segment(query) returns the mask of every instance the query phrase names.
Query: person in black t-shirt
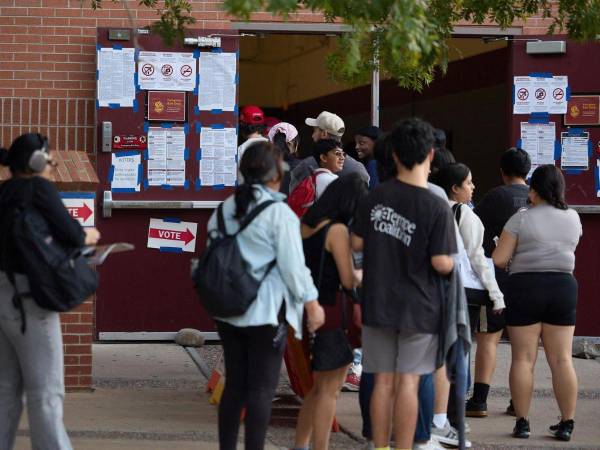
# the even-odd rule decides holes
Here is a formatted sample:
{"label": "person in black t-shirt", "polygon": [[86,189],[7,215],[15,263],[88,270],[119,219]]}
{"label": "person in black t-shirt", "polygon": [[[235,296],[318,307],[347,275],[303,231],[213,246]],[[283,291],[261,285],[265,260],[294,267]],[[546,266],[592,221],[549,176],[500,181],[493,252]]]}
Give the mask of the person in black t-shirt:
{"label": "person in black t-shirt", "polygon": [[[496,246],[495,240],[499,237],[508,219],[521,208],[526,206],[529,189],[526,179],[531,167],[531,161],[526,151],[516,148],[510,148],[503,153],[500,163],[500,170],[504,184],[493,189],[487,193],[473,211],[480,217],[485,229],[483,243],[485,256],[490,258]],[[505,314],[494,314],[489,308],[481,307],[487,310],[481,312],[479,324],[472,328],[477,331],[476,335],[477,345],[473,395],[466,403],[466,415],[472,417],[487,417],[487,398],[496,363],[496,349],[505,325]],[[504,270],[496,269],[496,279],[501,291],[506,294],[506,284],[508,276]],[[481,317],[487,323],[482,323]],[[508,410],[510,414],[511,405]]]}
{"label": "person in black t-shirt", "polygon": [[396,126],[389,136],[397,171],[396,177],[377,186],[359,207],[353,231],[353,250],[364,251],[364,269],[362,304],[364,366],[366,371],[376,373],[375,387],[371,401],[374,448],[389,446],[390,411],[395,404],[395,441],[398,448],[412,448],[417,414],[419,376],[434,372],[441,318],[440,278],[453,270],[454,262],[451,255],[457,252],[453,218],[448,204],[427,190],[427,180],[433,153],[433,127],[420,119],[408,119]]}

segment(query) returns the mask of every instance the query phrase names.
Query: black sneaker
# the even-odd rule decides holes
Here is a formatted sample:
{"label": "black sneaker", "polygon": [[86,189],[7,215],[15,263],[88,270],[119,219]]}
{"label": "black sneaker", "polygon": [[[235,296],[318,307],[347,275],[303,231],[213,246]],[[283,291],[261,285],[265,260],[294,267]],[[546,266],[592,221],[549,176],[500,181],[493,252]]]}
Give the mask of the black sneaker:
{"label": "black sneaker", "polygon": [[506,413],[507,415],[516,417],[516,415],[513,403],[511,399],[507,408],[506,409]]}
{"label": "black sneaker", "polygon": [[466,417],[487,417],[487,402],[479,403],[475,402],[472,397],[466,401]]}
{"label": "black sneaker", "polygon": [[530,428],[529,421],[522,416],[521,418],[517,419],[515,426],[513,430],[512,436],[516,438],[520,438],[524,439],[529,438],[530,434]]}
{"label": "black sneaker", "polygon": [[564,441],[570,441],[571,437],[574,427],[574,420],[566,420],[568,421],[561,420],[558,424],[550,426],[549,430],[552,436],[559,440]]}

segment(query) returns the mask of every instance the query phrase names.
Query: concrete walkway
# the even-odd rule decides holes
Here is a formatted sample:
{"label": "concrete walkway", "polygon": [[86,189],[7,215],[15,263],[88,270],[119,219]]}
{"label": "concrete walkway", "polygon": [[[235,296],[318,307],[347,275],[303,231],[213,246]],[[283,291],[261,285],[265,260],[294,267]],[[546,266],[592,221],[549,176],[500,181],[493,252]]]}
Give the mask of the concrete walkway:
{"label": "concrete walkway", "polygon": [[[94,349],[94,393],[67,393],[65,408],[65,421],[75,449],[88,450],[107,449],[156,450],[218,449],[216,407],[208,404],[208,395],[203,392],[206,380],[186,351],[175,344],[95,344]],[[473,431],[469,437],[477,449],[600,449],[600,363],[592,360],[574,360],[580,382],[580,399],[578,405],[574,438],[570,443],[561,443],[546,437],[546,427],[557,421],[558,411],[551,392],[551,380],[542,350],[536,371],[536,389],[531,416],[532,438],[524,441],[512,439],[509,435],[515,419],[502,414],[508,402],[508,374],[510,347],[501,343],[497,370],[489,402],[490,418],[469,420]],[[361,421],[357,393],[343,393],[338,404],[338,419],[346,432],[332,434],[331,449],[361,449],[363,444],[360,438]],[[290,427],[269,427],[267,450],[281,449],[291,446],[294,430]],[[25,416],[21,422],[16,450],[30,449],[27,420]],[[210,366],[214,364],[219,348],[214,345],[199,350],[200,357]],[[282,394],[289,391],[284,378],[279,389]]]}

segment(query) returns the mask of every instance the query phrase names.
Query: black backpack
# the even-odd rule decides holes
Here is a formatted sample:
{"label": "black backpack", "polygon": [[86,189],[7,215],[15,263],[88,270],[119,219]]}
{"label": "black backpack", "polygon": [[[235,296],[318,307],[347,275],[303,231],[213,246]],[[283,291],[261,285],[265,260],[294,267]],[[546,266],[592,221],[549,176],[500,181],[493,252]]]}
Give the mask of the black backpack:
{"label": "black backpack", "polygon": [[[2,240],[0,260],[0,268],[5,271],[15,290],[13,304],[20,309],[22,316],[22,331],[25,332],[26,324],[22,301],[22,297],[32,297],[38,306],[52,311],[65,312],[81,304],[96,291],[98,284],[98,276],[94,269],[88,265],[79,248],[68,248],[52,236],[51,230],[45,218],[29,201],[4,211],[2,223]],[[23,273],[28,279],[30,292],[19,292],[16,286],[14,273]]]}
{"label": "black backpack", "polygon": [[219,205],[217,212],[218,229],[213,231],[210,236],[211,242],[202,254],[192,277],[201,302],[211,316],[225,318],[238,316],[245,313],[257,296],[260,285],[276,264],[276,259],[269,264],[264,276],[261,280],[256,280],[249,272],[249,265],[242,256],[236,238],[262,211],[275,202],[271,200],[259,204],[240,221],[238,232],[231,234],[227,234],[223,214],[223,204]]}

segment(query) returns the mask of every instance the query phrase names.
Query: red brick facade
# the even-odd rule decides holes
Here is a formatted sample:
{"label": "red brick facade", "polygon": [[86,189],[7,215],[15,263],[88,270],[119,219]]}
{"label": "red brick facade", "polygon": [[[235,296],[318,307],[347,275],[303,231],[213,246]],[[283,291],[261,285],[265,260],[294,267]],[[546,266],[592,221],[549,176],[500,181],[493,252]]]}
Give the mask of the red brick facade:
{"label": "red brick facade", "polygon": [[[64,150],[86,152],[94,163],[95,141],[96,27],[131,27],[122,3],[105,0],[103,9],[93,12],[85,5],[82,9],[80,0],[0,0],[0,144],[7,146],[17,135],[30,130],[39,130],[50,136],[52,148],[60,151],[61,165],[59,179],[62,190],[81,190],[95,181],[90,163],[74,152],[62,154]],[[88,390],[91,385],[93,318],[93,303],[91,299],[76,310],[62,316],[65,351],[65,379],[68,390]],[[230,18],[220,10],[221,2],[193,0],[195,28],[230,29]],[[139,8],[137,0],[128,1],[137,28],[146,26],[156,18],[154,12]],[[528,21],[523,30],[523,34],[541,34],[546,32],[549,20],[535,18]],[[322,15],[306,11],[292,15],[289,20],[295,22],[323,22]],[[252,20],[263,22],[281,20],[268,13],[253,14]],[[0,181],[6,174],[0,173]]]}

